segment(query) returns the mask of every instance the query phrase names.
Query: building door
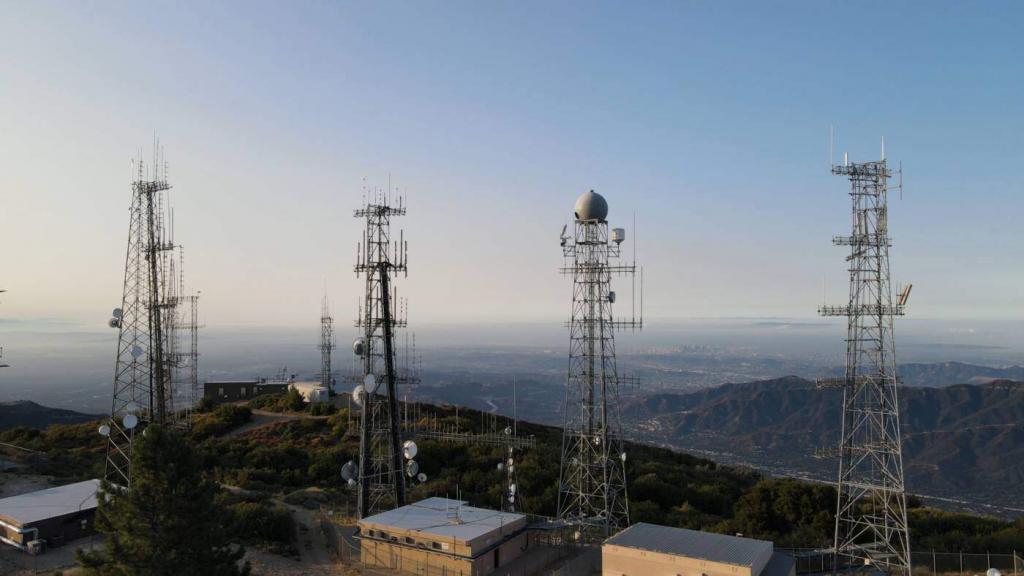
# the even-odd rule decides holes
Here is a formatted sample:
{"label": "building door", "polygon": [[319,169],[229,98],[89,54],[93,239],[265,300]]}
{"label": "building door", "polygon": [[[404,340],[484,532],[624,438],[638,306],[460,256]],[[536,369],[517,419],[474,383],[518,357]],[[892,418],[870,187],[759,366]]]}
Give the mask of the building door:
{"label": "building door", "polygon": [[499,568],[500,564],[500,547],[495,549],[494,554],[494,567],[495,569]]}

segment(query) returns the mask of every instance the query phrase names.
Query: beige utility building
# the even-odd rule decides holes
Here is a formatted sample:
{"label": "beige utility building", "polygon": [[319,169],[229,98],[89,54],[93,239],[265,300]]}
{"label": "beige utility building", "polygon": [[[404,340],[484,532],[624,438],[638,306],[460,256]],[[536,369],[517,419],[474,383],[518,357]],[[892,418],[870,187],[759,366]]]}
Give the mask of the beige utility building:
{"label": "beige utility building", "polygon": [[387,569],[398,572],[431,576],[485,576],[504,566],[524,553],[528,547],[527,518],[520,514],[502,512],[468,506],[462,501],[434,497],[362,519],[358,522],[361,544],[361,562],[367,566]]}
{"label": "beige utility building", "polygon": [[607,539],[602,546],[602,572],[604,576],[795,576],[794,558],[775,550],[772,542],[644,523],[637,523]]}

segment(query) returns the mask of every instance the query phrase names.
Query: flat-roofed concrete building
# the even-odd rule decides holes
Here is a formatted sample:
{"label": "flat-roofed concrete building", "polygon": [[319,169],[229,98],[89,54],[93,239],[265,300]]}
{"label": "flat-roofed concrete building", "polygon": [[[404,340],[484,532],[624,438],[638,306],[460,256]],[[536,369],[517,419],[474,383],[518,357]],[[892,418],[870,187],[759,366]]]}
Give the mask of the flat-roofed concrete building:
{"label": "flat-roofed concrete building", "polygon": [[366,566],[413,574],[457,576],[484,576],[492,573],[522,555],[528,548],[527,518],[523,515],[467,506],[464,501],[433,497],[389,511],[365,518],[358,522],[361,541],[361,560]]}
{"label": "flat-roofed concrete building", "polygon": [[216,381],[204,382],[204,396],[212,399],[217,402],[230,402],[242,400],[247,400],[260,395],[282,393],[287,391],[289,384],[285,382],[270,382],[260,379],[258,380]]}
{"label": "flat-roofed concrete building", "polygon": [[87,481],[46,489],[6,498],[0,500],[0,542],[37,554],[39,544],[31,544],[37,542],[52,546],[80,538],[92,533],[96,506],[96,493],[101,481],[95,479]]}
{"label": "flat-roofed concrete building", "polygon": [[602,548],[602,575],[607,576],[795,576],[795,563],[791,556],[775,551],[773,542],[643,523],[637,523],[604,541]]}

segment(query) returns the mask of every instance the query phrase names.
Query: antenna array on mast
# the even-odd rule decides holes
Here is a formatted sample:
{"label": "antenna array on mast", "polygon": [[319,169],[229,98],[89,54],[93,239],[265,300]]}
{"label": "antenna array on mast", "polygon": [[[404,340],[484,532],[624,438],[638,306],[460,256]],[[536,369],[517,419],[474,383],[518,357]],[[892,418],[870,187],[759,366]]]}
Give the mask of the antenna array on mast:
{"label": "antenna array on mast", "polygon": [[893,323],[893,317],[903,315],[909,292],[909,284],[894,304],[890,280],[888,221],[888,179],[894,175],[885,163],[883,142],[882,160],[852,164],[845,153],[843,165],[832,165],[832,174],[848,177],[851,183],[852,234],[833,238],[834,245],[849,246],[850,291],[848,304],[838,306],[820,306],[819,313],[824,316],[843,316],[848,319],[846,367],[844,377],[819,379],[819,387],[840,387],[843,391],[842,433],[837,452],[839,457],[838,494],[834,548],[837,555],[836,570],[843,563],[849,566],[873,565],[890,574],[910,576],[910,552],[901,444]]}
{"label": "antenna array on mast", "polygon": [[[171,187],[166,179],[167,167],[158,141],[154,140],[153,160],[148,165],[140,159],[133,162],[132,198],[129,213],[129,234],[125,265],[122,305],[114,310],[108,325],[119,330],[110,420],[99,429],[108,439],[105,476],[110,482],[131,488],[130,460],[134,435],[150,423],[188,426],[196,387],[196,358],[195,311],[191,323],[179,317],[179,305],[196,296],[184,297],[180,247],[175,244],[167,196]],[[192,345],[186,352],[179,351],[178,334],[183,327],[192,332]],[[185,391],[180,391],[181,384],[174,375],[179,369],[187,366],[191,369],[191,381]]]}
{"label": "antenna array on mast", "polygon": [[392,282],[399,274],[407,275],[407,244],[401,231],[396,239],[392,237],[390,225],[392,218],[406,215],[401,195],[393,199],[390,190],[365,190],[365,205],[354,212],[354,216],[365,220],[365,230],[357,248],[356,275],[365,275],[365,291],[355,326],[364,331],[354,344],[354,351],[362,360],[361,373],[356,379],[359,383],[353,393],[353,400],[361,405],[360,424],[360,450],[355,481],[358,491],[358,510],[360,518],[404,505],[406,492],[403,458],[403,446],[398,397],[400,386],[411,384],[415,377],[398,373],[395,329],[407,326],[407,307],[398,297]]}
{"label": "antenna array on mast", "polygon": [[629,525],[629,517],[625,468],[626,456],[619,410],[619,391],[624,379],[619,376],[616,361],[614,331],[621,329],[640,329],[642,325],[642,305],[639,318],[634,316],[627,320],[614,320],[612,309],[617,294],[610,288],[612,275],[634,276],[637,269],[635,264],[612,264],[620,255],[620,245],[625,239],[625,230],[617,228],[610,230],[606,218],[609,207],[603,197],[591,191],[577,200],[572,236],[563,229],[560,241],[567,264],[560,272],[573,277],[572,314],[568,323],[570,338],[569,374],[567,379],[558,507],[558,518],[580,525],[583,538],[602,539]]}

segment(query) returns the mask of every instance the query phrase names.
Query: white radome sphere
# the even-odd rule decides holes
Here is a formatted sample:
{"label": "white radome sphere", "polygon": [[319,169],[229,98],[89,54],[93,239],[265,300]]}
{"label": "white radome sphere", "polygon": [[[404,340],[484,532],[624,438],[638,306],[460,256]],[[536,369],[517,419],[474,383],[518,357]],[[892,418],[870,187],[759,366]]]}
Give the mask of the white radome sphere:
{"label": "white radome sphere", "polygon": [[608,213],[608,202],[600,195],[591,190],[580,196],[576,201],[574,214],[576,219],[580,221],[597,221],[602,222],[606,220]]}

